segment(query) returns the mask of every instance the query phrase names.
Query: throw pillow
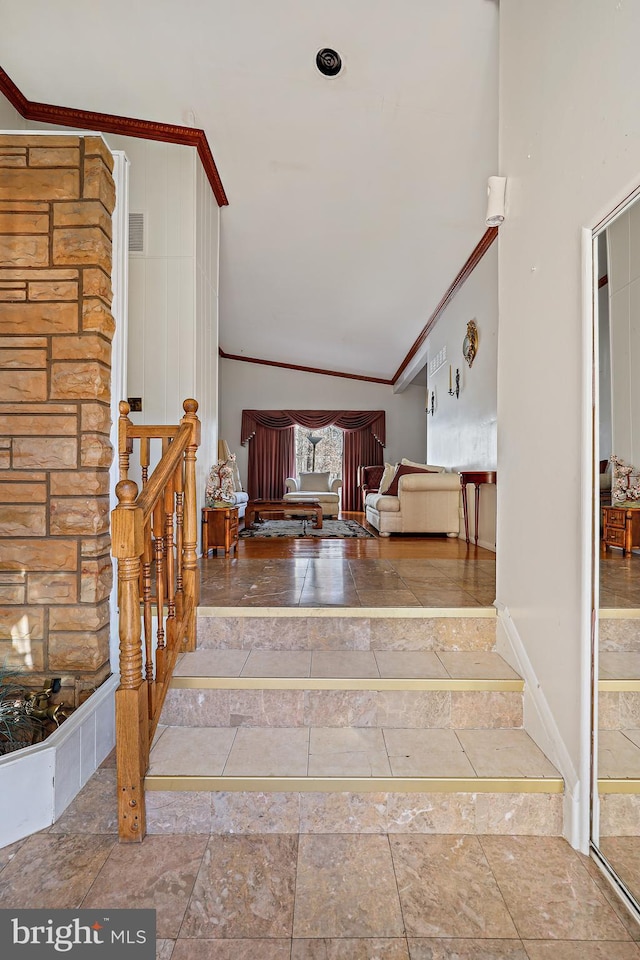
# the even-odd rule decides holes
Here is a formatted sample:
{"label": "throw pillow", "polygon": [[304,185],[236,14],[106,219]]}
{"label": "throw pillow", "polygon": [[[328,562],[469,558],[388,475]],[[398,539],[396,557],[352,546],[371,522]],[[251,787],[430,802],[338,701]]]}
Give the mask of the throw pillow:
{"label": "throw pillow", "polygon": [[306,492],[325,492],[329,490],[329,482],[330,472],[316,473],[301,473],[299,476],[299,490]]}
{"label": "throw pillow", "polygon": [[398,496],[398,485],[401,477],[409,474],[422,473],[434,473],[435,471],[426,469],[425,467],[418,467],[404,464],[400,464],[388,489],[386,490],[385,495],[390,496]]}
{"label": "throw pillow", "polygon": [[418,463],[405,458],[403,458],[401,462],[402,465],[407,465],[421,468],[430,472],[436,472],[441,473],[445,472],[445,468],[440,466],[430,465],[423,463]]}
{"label": "throw pillow", "polygon": [[385,462],[384,466],[384,470],[379,487],[379,494],[385,494],[393,479],[393,477],[397,468],[398,464],[392,464]]}

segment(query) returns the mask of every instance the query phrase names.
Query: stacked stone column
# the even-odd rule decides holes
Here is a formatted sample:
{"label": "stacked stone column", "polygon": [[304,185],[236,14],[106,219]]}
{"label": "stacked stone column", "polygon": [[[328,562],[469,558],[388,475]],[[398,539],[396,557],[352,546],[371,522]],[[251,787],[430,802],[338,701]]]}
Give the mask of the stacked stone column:
{"label": "stacked stone column", "polygon": [[111,342],[115,326],[111,311],[111,215],[115,201],[112,158],[101,137],[25,135],[0,135],[0,662],[24,670],[29,684],[37,686],[45,677],[63,676],[63,699],[76,705],[109,675],[109,598],[112,582],[109,529],[109,468],[113,454],[109,438]]}

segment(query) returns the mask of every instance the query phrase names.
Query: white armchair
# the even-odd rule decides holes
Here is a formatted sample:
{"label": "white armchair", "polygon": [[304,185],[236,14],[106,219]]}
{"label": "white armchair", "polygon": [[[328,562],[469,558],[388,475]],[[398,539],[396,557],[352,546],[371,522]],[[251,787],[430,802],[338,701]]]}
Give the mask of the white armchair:
{"label": "white armchair", "polygon": [[296,501],[308,499],[317,499],[321,503],[324,517],[337,517],[340,509],[340,489],[342,485],[342,480],[338,478],[330,480],[330,473],[301,473],[298,478],[286,478],[286,491],[283,500],[294,505]]}

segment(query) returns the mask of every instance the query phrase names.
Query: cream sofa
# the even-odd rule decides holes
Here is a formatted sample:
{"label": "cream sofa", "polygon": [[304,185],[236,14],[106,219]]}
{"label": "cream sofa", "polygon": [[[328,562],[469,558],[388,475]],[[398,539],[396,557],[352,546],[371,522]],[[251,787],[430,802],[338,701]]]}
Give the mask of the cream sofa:
{"label": "cream sofa", "polygon": [[384,538],[393,533],[434,533],[445,534],[450,537],[458,537],[460,527],[460,499],[461,495],[460,480],[457,473],[447,473],[443,467],[427,466],[429,472],[408,474],[400,477],[398,484],[398,496],[393,496],[377,493],[368,493],[365,499],[365,518]]}
{"label": "cream sofa", "polygon": [[342,485],[342,480],[338,478],[331,481],[329,473],[301,473],[299,478],[286,478],[286,491],[283,500],[294,505],[296,501],[312,499],[317,499],[322,506],[323,517],[337,517],[340,509],[340,489]]}

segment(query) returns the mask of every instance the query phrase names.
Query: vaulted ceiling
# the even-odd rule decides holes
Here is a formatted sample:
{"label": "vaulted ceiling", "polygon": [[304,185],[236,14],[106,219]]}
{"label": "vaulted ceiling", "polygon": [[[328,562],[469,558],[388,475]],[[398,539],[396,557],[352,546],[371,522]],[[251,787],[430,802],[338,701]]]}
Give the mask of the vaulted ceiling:
{"label": "vaulted ceiling", "polygon": [[[222,212],[220,282],[220,345],[226,353],[390,379],[448,287],[483,234],[487,177],[497,172],[498,62],[498,4],[493,0],[118,0],[80,4],[75,0],[0,0],[0,63],[28,99],[69,107],[204,128],[230,203]],[[322,76],[315,66],[316,53],[325,46],[339,51],[344,65],[336,77]]]}

